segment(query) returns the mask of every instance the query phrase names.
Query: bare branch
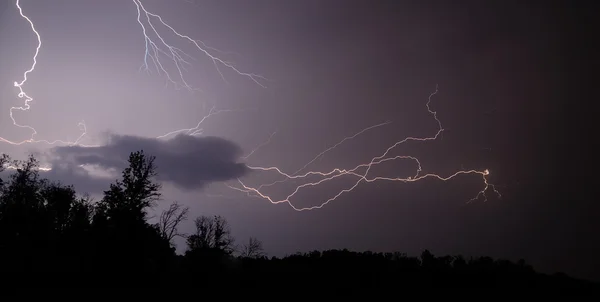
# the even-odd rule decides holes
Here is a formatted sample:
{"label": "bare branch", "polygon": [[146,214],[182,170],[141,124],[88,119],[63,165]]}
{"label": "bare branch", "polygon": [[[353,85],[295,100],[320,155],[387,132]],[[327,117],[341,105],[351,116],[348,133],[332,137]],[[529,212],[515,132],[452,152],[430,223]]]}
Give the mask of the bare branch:
{"label": "bare branch", "polygon": [[249,242],[246,244],[242,244],[241,256],[247,258],[260,258],[266,255],[263,249],[262,242],[256,238],[250,237]]}
{"label": "bare branch", "polygon": [[158,225],[161,236],[166,240],[172,243],[172,239],[178,236],[185,237],[185,235],[178,232],[178,227],[180,223],[186,220],[188,216],[189,208],[187,207],[183,207],[176,202],[173,202],[168,209],[162,212],[159,219]]}
{"label": "bare branch", "polygon": [[207,216],[201,216],[195,219],[195,223],[196,229],[195,233],[187,238],[188,248],[192,250],[212,249],[221,251],[229,254],[233,253],[235,249],[234,242],[234,238],[232,237],[230,228],[227,220],[220,216],[209,217]]}

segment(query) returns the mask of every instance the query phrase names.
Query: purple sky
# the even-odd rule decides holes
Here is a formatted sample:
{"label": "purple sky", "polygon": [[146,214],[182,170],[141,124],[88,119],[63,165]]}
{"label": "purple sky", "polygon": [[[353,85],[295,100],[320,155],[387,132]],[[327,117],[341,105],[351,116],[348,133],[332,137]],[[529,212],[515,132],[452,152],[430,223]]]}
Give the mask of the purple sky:
{"label": "purple sky", "polygon": [[[263,241],[269,255],[333,248],[386,251],[396,250],[415,254],[426,248],[437,254],[454,253],[524,259],[541,269],[598,277],[591,258],[600,251],[597,237],[582,239],[582,231],[597,226],[598,210],[573,183],[557,187],[574,168],[560,159],[575,141],[565,137],[581,125],[568,119],[579,113],[564,106],[569,74],[580,72],[567,61],[577,50],[572,6],[516,1],[481,2],[419,1],[308,1],[242,0],[194,1],[141,0],[147,10],[158,14],[178,31],[228,53],[214,53],[243,71],[268,77],[264,88],[224,67],[225,82],[209,59],[163,27],[157,27],[167,42],[194,56],[185,80],[202,91],[177,90],[165,84],[165,76],[138,71],[144,62],[145,44],[134,1],[20,0],[25,13],[31,18],[43,40],[37,64],[24,88],[34,100],[30,111],[14,114],[20,123],[32,125],[38,130],[38,139],[75,140],[80,134],[77,124],[84,119],[88,130],[87,143],[96,143],[109,132],[116,136],[113,144],[93,151],[106,163],[142,146],[164,160],[165,200],[158,211],[174,199],[191,207],[192,215],[221,214],[229,220],[239,241],[254,235]],[[363,185],[316,211],[295,212],[285,204],[277,205],[228,189],[221,180],[237,176],[240,172],[231,164],[276,133],[270,141],[245,162],[253,166],[276,166],[290,173],[300,168],[321,151],[368,126],[387,121],[393,122],[345,143],[310,166],[310,170],[328,171],[334,168],[351,168],[379,154],[392,144],[408,136],[432,136],[438,127],[424,105],[438,84],[439,90],[430,103],[446,130],[438,141],[408,143],[393,154],[419,156],[425,173],[450,174],[461,169],[491,170],[490,182],[497,184],[504,198],[466,204],[483,186],[480,175],[465,175],[446,182],[427,180],[411,184],[381,182]],[[29,131],[13,127],[8,114],[10,107],[23,104],[13,83],[30,67],[36,44],[35,36],[12,2],[0,3],[0,137],[15,141],[29,138]],[[203,124],[205,141],[159,144],[152,138],[177,129],[194,127],[211,108],[238,110],[213,116]],[[300,206],[318,205],[352,182],[342,180],[297,194],[293,201]],[[75,154],[80,151],[41,144],[10,145],[0,142],[0,151],[18,158],[35,151],[51,156]],[[400,161],[374,169],[378,175],[404,177],[414,174],[414,165]],[[108,182],[85,182],[75,175],[62,175],[82,190],[92,191],[107,188]],[[252,172],[242,178],[252,185],[277,179]],[[290,193],[291,186],[282,185],[269,191],[282,197]],[[173,65],[165,58],[165,68],[175,76]],[[182,177],[207,180],[183,184]],[[195,163],[193,170],[180,162]]]}

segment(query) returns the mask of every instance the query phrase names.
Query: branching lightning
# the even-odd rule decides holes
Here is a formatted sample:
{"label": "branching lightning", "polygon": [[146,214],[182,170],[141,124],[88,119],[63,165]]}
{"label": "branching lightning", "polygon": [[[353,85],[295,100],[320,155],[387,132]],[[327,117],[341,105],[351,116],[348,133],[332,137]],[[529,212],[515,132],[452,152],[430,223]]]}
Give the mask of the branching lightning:
{"label": "branching lightning", "polygon": [[203,128],[200,128],[204,121],[213,116],[222,113],[236,111],[233,109],[227,109],[215,110],[215,106],[213,106],[207,115],[206,115],[199,121],[195,127],[175,130],[162,135],[156,137],[157,139],[161,139],[173,136],[179,134],[192,135],[190,136],[201,135],[203,132]]}
{"label": "branching lightning", "polygon": [[[491,190],[499,197],[502,197],[493,184],[489,183],[487,177],[491,173],[487,169],[482,171],[474,170],[460,170],[447,176],[443,176],[432,173],[422,174],[421,163],[417,157],[407,155],[388,157],[389,153],[398,146],[411,141],[423,142],[436,140],[444,130],[436,112],[431,110],[430,105],[432,97],[439,91],[436,85],[436,90],[429,96],[426,106],[429,113],[433,116],[439,127],[435,135],[428,137],[408,137],[395,143],[378,156],[374,157],[367,163],[360,164],[351,169],[336,168],[328,172],[311,171],[298,175],[304,169],[318,158],[339,146],[346,141],[352,139],[368,130],[387,124],[385,123],[366,128],[352,136],[348,137],[317,155],[314,159],[292,174],[285,173],[277,167],[262,167],[248,166],[251,170],[275,173],[283,178],[283,180],[254,187],[246,184],[241,179],[237,180],[240,186],[227,186],[232,189],[246,193],[250,196],[254,196],[265,199],[273,204],[287,203],[296,211],[318,210],[343,195],[352,191],[362,182],[391,181],[407,183],[419,181],[428,178],[434,178],[443,181],[447,181],[461,175],[471,174],[478,175],[482,178],[484,186],[469,202],[482,198],[487,201],[486,191]],[[303,189],[318,186],[343,176],[358,178],[353,184],[317,205],[308,207],[299,207],[293,204],[291,199]],[[371,167],[395,160],[409,160],[414,162],[417,168],[414,175],[405,178],[397,177],[369,176]],[[264,187],[273,185],[289,179],[300,180],[310,176],[317,176],[322,178],[317,181],[307,182],[298,186],[286,197],[278,200],[262,191]],[[364,172],[359,172],[362,168]]]}
{"label": "branching lightning", "polygon": [[[265,87],[260,81],[267,81],[266,77],[256,74],[242,72],[231,63],[213,54],[218,52],[225,53],[217,49],[207,46],[204,42],[193,39],[186,35],[180,33],[164,21],[162,17],[147,10],[140,0],[132,0],[137,10],[137,20],[141,27],[144,36],[145,44],[144,62],[141,68],[151,73],[148,60],[152,61],[158,73],[165,76],[168,82],[174,84],[177,89],[183,87],[189,90],[198,90],[189,85],[184,75],[186,65],[192,65],[188,60],[194,60],[194,58],[178,48],[168,44],[156,28],[155,23],[162,25],[178,37],[190,43],[198,50],[209,58],[213,63],[222,79],[226,81],[225,77],[221,69],[223,67],[230,69],[239,75],[247,77],[260,86]],[[25,92],[24,87],[28,79],[28,75],[34,71],[37,64],[37,59],[42,46],[41,37],[32,20],[24,13],[19,0],[16,0],[15,4],[22,18],[28,22],[37,39],[37,43],[31,67],[25,71],[21,81],[15,81],[14,85],[18,90],[18,97],[25,100],[23,105],[11,107],[9,113],[14,126],[30,130],[31,134],[29,138],[19,141],[13,141],[0,136],[0,142],[16,145],[21,145],[29,143],[38,143],[89,146],[79,143],[87,134],[87,128],[84,121],[77,124],[82,133],[75,141],[36,139],[37,131],[33,126],[18,123],[13,115],[15,111],[26,111],[30,110],[33,99]],[[160,136],[157,138],[163,138],[180,133],[185,133],[191,135],[199,135],[203,131],[198,127],[205,119],[215,114],[230,110],[212,111],[200,121],[195,128],[176,130]],[[179,76],[175,80],[165,67],[161,55],[167,57],[175,66]],[[161,43],[156,42],[150,37],[147,25]],[[146,23],[142,20],[142,16],[146,18]]]}
{"label": "branching lightning", "polygon": [[[226,61],[211,53],[210,50],[219,52],[216,49],[208,47],[202,42],[180,33],[162,19],[162,17],[149,11],[145,8],[140,0],[133,0],[137,10],[137,20],[141,27],[144,36],[145,46],[144,62],[141,68],[150,73],[149,60],[153,63],[157,73],[165,76],[168,82],[174,85],[177,89],[184,88],[190,90],[198,90],[190,86],[184,76],[185,66],[191,64],[184,58],[193,59],[195,58],[178,48],[168,44],[163,38],[155,26],[153,20],[166,28],[178,37],[190,43],[199,51],[209,58],[212,62],[223,80],[227,82],[220,66],[230,69],[239,75],[247,77],[260,86],[265,87],[261,82],[267,80],[265,77],[252,73],[243,72],[238,69],[230,62]],[[173,63],[178,74],[178,80],[174,79],[165,68],[161,59],[161,54],[165,56]],[[142,20],[142,15],[145,17],[147,25],[150,27],[151,31],[158,39],[161,43],[157,44],[149,35],[149,31]],[[159,44],[163,47],[162,49]]]}
{"label": "branching lightning", "polygon": [[390,124],[391,122],[388,122],[390,121],[378,124],[365,128],[353,135],[345,138],[339,142],[332,146],[326,149],[322,152],[318,154],[310,161],[302,167],[293,173],[292,175],[296,175],[305,169],[311,164],[326,153],[336,148],[340,145],[349,140],[351,140],[364,133],[370,130],[383,126]]}
{"label": "branching lightning", "polygon": [[[435,140],[443,134],[444,130],[435,110],[431,110],[430,104],[433,96],[438,93],[437,85],[435,91],[429,95],[426,107],[437,123],[438,129],[434,135],[427,137],[408,137],[394,143],[379,155],[350,169],[336,168],[328,172],[312,171],[301,173],[318,159],[323,157],[326,153],[338,148],[347,141],[352,140],[368,131],[390,124],[389,121],[365,128],[351,136],[345,138],[318,154],[310,161],[292,173],[287,173],[276,167],[263,167],[247,165],[252,171],[273,173],[282,179],[275,182],[252,186],[238,178],[236,185],[226,185],[231,189],[264,199],[273,204],[286,203],[296,211],[307,211],[321,208],[343,195],[352,191],[362,183],[369,183],[380,181],[410,183],[430,178],[447,181],[461,175],[474,175],[482,178],[483,183],[482,188],[469,202],[481,199],[487,200],[487,193],[491,191],[501,197],[495,186],[488,182],[489,170],[460,170],[445,176],[432,173],[422,173],[421,162],[417,157],[407,155],[389,156],[393,149],[408,142],[426,142]],[[184,88],[191,91],[195,90],[185,76],[186,68],[195,58],[182,50],[167,43],[156,27],[161,27],[192,46],[211,61],[222,79],[227,82],[222,69],[228,69],[241,76],[246,77],[261,87],[266,87],[261,83],[268,80],[260,75],[241,71],[231,63],[215,55],[219,50],[209,47],[202,42],[180,33],[163,20],[161,16],[146,9],[140,0],[132,0],[137,10],[137,21],[141,27],[144,38],[145,48],[141,70],[151,73],[155,70],[177,89]],[[52,140],[36,140],[37,131],[31,126],[17,123],[13,115],[15,111],[28,111],[31,107],[32,98],[23,90],[29,76],[35,69],[42,42],[40,35],[31,19],[25,15],[20,5],[20,0],[16,0],[16,6],[22,18],[28,22],[37,39],[37,43],[31,67],[23,73],[22,80],[13,82],[18,91],[17,96],[25,101],[23,105],[10,108],[10,117],[15,127],[28,129],[31,133],[30,138],[20,141],[13,141],[0,137],[0,142],[16,145],[28,143],[36,143],[78,145],[87,133],[85,122],[78,124],[82,133],[75,141]],[[300,191],[322,185],[342,177],[354,180],[350,185],[316,205],[308,207],[297,206],[291,201]],[[370,175],[372,167],[397,160],[407,160],[413,162],[416,168],[413,175],[405,178]],[[203,133],[202,125],[206,119],[221,113],[234,110],[216,110],[214,106],[208,114],[201,119],[195,127],[172,131],[155,138],[163,139],[180,134],[195,136]],[[289,180],[305,182],[297,186],[284,199],[277,199],[266,193],[265,188],[280,184]],[[242,158],[246,160],[260,149],[270,143],[276,132],[272,132],[268,139]],[[176,75],[168,71],[167,64],[173,64]],[[48,170],[52,168],[40,168]]]}

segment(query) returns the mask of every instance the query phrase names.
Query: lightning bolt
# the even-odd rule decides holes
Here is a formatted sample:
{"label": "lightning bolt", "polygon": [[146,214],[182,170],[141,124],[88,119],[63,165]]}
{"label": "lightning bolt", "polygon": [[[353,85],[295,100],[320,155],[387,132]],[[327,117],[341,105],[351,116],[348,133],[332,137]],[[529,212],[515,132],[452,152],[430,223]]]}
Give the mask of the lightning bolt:
{"label": "lightning bolt", "polygon": [[277,131],[274,131],[269,137],[268,139],[256,147],[248,154],[242,157],[243,160],[246,160],[261,148],[269,144],[272,138],[273,138]]}
{"label": "lightning bolt", "polygon": [[84,137],[87,133],[87,129],[84,121],[80,122],[78,126],[82,133],[75,141],[53,140],[55,141],[43,140],[36,140],[35,137],[37,133],[36,129],[32,126],[19,124],[14,117],[14,111],[18,110],[21,111],[29,111],[31,107],[30,103],[34,100],[25,91],[23,87],[26,83],[28,79],[28,75],[34,71],[37,64],[37,60],[42,44],[40,35],[31,19],[25,15],[21,6],[20,5],[20,0],[16,0],[16,6],[19,11],[21,17],[28,22],[37,39],[37,44],[33,58],[33,62],[30,68],[24,72],[21,81],[15,81],[14,86],[19,90],[17,95],[20,99],[24,99],[24,104],[21,106],[14,106],[10,108],[9,115],[15,127],[28,129],[31,133],[30,138],[20,141],[12,141],[2,137],[0,137],[0,142],[7,143],[13,145],[21,145],[27,143],[35,143],[58,144],[56,143],[71,145],[78,144]]}
{"label": "lightning bolt", "polygon": [[[193,57],[182,50],[167,43],[157,29],[154,22],[158,23],[167,29],[179,38],[192,44],[197,50],[205,55],[211,60],[222,79],[227,82],[220,66],[231,70],[239,75],[244,76],[248,78],[265,89],[265,85],[260,82],[268,80],[266,78],[258,74],[242,72],[233,65],[233,63],[226,61],[211,53],[211,51],[221,52],[213,48],[208,47],[202,42],[180,33],[163,20],[161,16],[151,12],[146,9],[140,0],[133,0],[137,10],[137,20],[142,29],[145,43],[145,47],[144,62],[140,68],[148,72],[152,70],[149,66],[151,60],[155,68],[157,73],[166,77],[167,82],[173,84],[177,90],[183,88],[193,91],[198,89],[190,86],[184,76],[185,68],[186,65],[191,65],[186,59],[194,59]],[[161,59],[161,54],[166,57],[173,63],[178,73],[176,81],[165,68]],[[160,42],[155,42],[149,35],[150,29]],[[142,21],[142,16],[146,18],[146,22]],[[145,23],[149,26],[149,31]]]}
{"label": "lightning bolt", "polygon": [[[396,142],[385,150],[381,155],[374,157],[367,163],[360,164],[351,169],[336,168],[328,172],[311,171],[297,176],[298,171],[303,170],[315,160],[348,140],[352,139],[368,130],[388,123],[384,123],[366,128],[352,136],[348,137],[317,155],[314,159],[295,172],[290,174],[284,172],[277,167],[263,167],[247,166],[251,170],[267,172],[273,172],[287,180],[299,180],[314,176],[321,177],[318,181],[307,182],[298,186],[284,199],[276,199],[262,191],[263,185],[255,187],[246,184],[240,179],[236,179],[240,186],[226,185],[231,189],[246,193],[250,196],[262,198],[274,204],[286,203],[296,211],[306,211],[320,209],[341,196],[352,191],[362,182],[370,183],[378,181],[388,181],[408,183],[416,182],[428,178],[433,178],[443,181],[447,181],[461,175],[471,174],[480,176],[483,181],[483,188],[468,202],[472,202],[482,198],[487,201],[486,191],[492,190],[500,199],[501,195],[493,184],[489,183],[487,178],[490,173],[488,169],[482,171],[474,170],[461,170],[446,176],[430,173],[421,175],[421,163],[417,157],[407,155],[388,157],[389,153],[397,147],[410,141],[423,142],[436,140],[444,130],[436,112],[431,109],[430,105],[432,97],[438,93],[437,84],[435,91],[430,94],[426,106],[428,111],[438,124],[438,130],[433,136],[425,137],[408,137]],[[343,176],[349,176],[357,179],[352,185],[340,191],[332,197],[323,201],[318,205],[307,207],[299,207],[293,204],[291,199],[303,189],[320,185]],[[395,160],[409,160],[414,162],[417,168],[414,175],[404,178],[398,177],[368,176],[372,167],[381,164]]]}
{"label": "lightning bolt", "polygon": [[[287,203],[294,211],[307,211],[319,209],[355,189],[359,184],[380,181],[411,183],[430,178],[447,181],[462,175],[473,175],[481,177],[483,183],[482,188],[469,202],[482,199],[486,201],[488,192],[492,190],[500,199],[501,196],[496,187],[488,181],[490,170],[460,170],[445,176],[433,173],[422,174],[421,162],[417,157],[407,155],[389,156],[390,152],[399,146],[409,142],[423,142],[434,141],[443,134],[444,130],[436,112],[430,108],[431,98],[438,93],[437,84],[435,91],[429,95],[426,107],[438,125],[438,130],[434,135],[427,137],[409,137],[396,142],[379,155],[350,169],[336,168],[328,172],[311,171],[300,174],[318,159],[323,157],[326,153],[338,148],[345,142],[353,139],[366,132],[391,123],[385,122],[365,128],[351,136],[345,138],[318,154],[304,166],[292,173],[287,173],[276,167],[262,167],[247,165],[250,170],[273,173],[283,179],[273,183],[256,186],[249,185],[237,178],[237,185],[226,185],[231,189],[264,199],[273,204]],[[145,45],[145,51],[140,69],[150,73],[155,69],[158,74],[166,78],[166,82],[174,85],[176,89],[184,88],[191,91],[199,90],[191,86],[185,76],[186,66],[191,66],[190,61],[196,59],[182,50],[167,43],[157,28],[159,26],[166,29],[180,39],[190,44],[212,62],[223,81],[227,82],[222,69],[228,69],[241,76],[246,77],[261,87],[265,87],[264,82],[269,80],[264,77],[253,73],[242,72],[232,63],[218,57],[215,53],[224,53],[216,49],[210,47],[201,41],[180,33],[163,20],[161,16],[146,9],[140,0],[132,0],[137,10],[137,21],[141,27]],[[28,75],[34,71],[42,44],[40,35],[31,19],[25,15],[20,4],[20,0],[16,0],[16,5],[22,18],[28,22],[37,39],[37,43],[31,67],[23,73],[22,80],[13,82],[18,91],[17,97],[24,100],[23,106],[10,107],[10,116],[14,126],[27,129],[31,132],[30,138],[20,141],[13,141],[0,137],[0,142],[16,145],[28,143],[64,144],[86,146],[79,143],[88,132],[84,121],[78,125],[82,133],[75,141],[52,140],[36,140],[37,131],[31,126],[17,123],[13,115],[15,111],[29,111],[33,99],[25,91],[24,87],[28,79]],[[351,185],[315,206],[305,207],[296,206],[291,200],[300,191],[325,184],[341,177],[356,179]],[[395,177],[373,176],[369,174],[372,167],[397,160],[407,160],[415,163],[416,171],[412,177]],[[172,131],[156,137],[158,140],[181,134],[194,136],[203,134],[202,125],[209,117],[234,110],[215,110],[214,106],[194,127]],[[288,180],[305,181],[283,199],[277,199],[265,193],[263,189]],[[254,149],[241,159],[247,159],[270,142],[275,133],[275,131],[268,140]],[[176,75],[167,71],[166,63],[174,65]],[[319,177],[318,181],[306,181],[310,178]],[[46,171],[52,168],[39,168]]]}
{"label": "lightning bolt", "polygon": [[[302,167],[293,173],[289,177],[285,177],[284,179],[265,184],[261,184],[257,189],[261,189],[265,187],[269,187],[278,184],[283,183],[291,179],[296,179],[297,177],[292,176],[296,175],[306,168],[315,161],[323,156],[328,152],[331,151],[341,145],[346,141],[351,140],[364,133],[370,130],[383,126],[390,124],[391,122],[387,121],[389,122],[385,122],[367,127],[358,132],[351,136],[346,137],[337,143],[326,149],[320,153],[315,156],[315,157]],[[241,159],[246,160],[249,155]],[[252,154],[253,153],[257,150],[253,150]],[[287,174],[284,175],[287,176]]]}
{"label": "lightning bolt", "polygon": [[161,135],[156,137],[157,139],[161,139],[169,137],[178,134],[184,133],[184,134],[193,136],[202,134],[204,130],[200,127],[207,119],[213,116],[221,113],[237,111],[234,109],[226,109],[216,110],[214,105],[210,110],[208,114],[203,117],[197,124],[195,127],[189,128],[185,128],[172,131]]}
{"label": "lightning bolt", "polygon": [[341,141],[330,147],[326,149],[322,152],[318,154],[310,161],[302,167],[293,173],[292,175],[296,175],[297,174],[301,171],[305,169],[311,164],[326,153],[336,148],[340,145],[349,140],[351,140],[364,133],[370,130],[383,126],[390,124],[391,122],[388,122],[390,121],[378,124],[365,128],[353,135],[345,138],[341,140]]}
{"label": "lightning bolt", "polygon": [[[133,0],[137,11],[137,20],[141,27],[145,43],[144,64],[139,68],[151,73],[150,60],[153,64],[159,75],[164,75],[168,82],[172,83],[178,89],[185,88],[191,91],[199,90],[189,85],[184,75],[186,65],[192,65],[188,60],[194,60],[194,58],[175,46],[169,45],[161,35],[156,27],[159,24],[167,29],[181,39],[190,43],[199,51],[205,55],[211,60],[222,79],[227,82],[221,68],[227,68],[242,76],[247,77],[260,86],[265,87],[262,81],[268,81],[268,79],[258,74],[242,72],[232,63],[218,57],[215,53],[227,53],[208,46],[200,40],[195,40],[188,36],[180,33],[164,21],[161,16],[147,10],[140,0]],[[13,141],[0,136],[0,142],[16,145],[20,145],[28,143],[44,143],[52,145],[57,144],[89,146],[96,145],[81,145],[81,141],[87,134],[87,128],[84,121],[77,124],[82,133],[75,141],[35,139],[38,132],[33,126],[18,123],[14,116],[14,111],[30,111],[33,99],[25,92],[24,87],[28,79],[28,75],[34,71],[37,64],[37,60],[42,44],[41,37],[32,20],[24,13],[19,0],[16,0],[15,4],[22,18],[28,22],[38,41],[33,58],[33,62],[30,68],[24,72],[22,80],[14,82],[14,86],[18,89],[18,97],[25,100],[23,105],[11,107],[9,113],[14,126],[30,130],[31,134],[29,138],[19,141]],[[191,135],[197,135],[203,132],[199,127],[206,118],[215,114],[232,110],[218,110],[210,113],[206,116],[193,128],[176,130],[160,136],[157,138],[164,138],[179,133],[185,133]],[[165,56],[173,63],[178,75],[176,79],[167,70],[163,60]],[[149,31],[153,33],[160,42],[156,42],[150,36]],[[142,21],[143,16],[147,22]]]}

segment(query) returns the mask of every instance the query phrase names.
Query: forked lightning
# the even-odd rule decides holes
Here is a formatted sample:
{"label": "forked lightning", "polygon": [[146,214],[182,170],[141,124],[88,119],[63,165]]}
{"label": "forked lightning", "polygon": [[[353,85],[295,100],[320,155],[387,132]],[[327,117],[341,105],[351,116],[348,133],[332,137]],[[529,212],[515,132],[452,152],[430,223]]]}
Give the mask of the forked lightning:
{"label": "forked lightning", "polygon": [[[362,182],[389,181],[409,183],[429,178],[447,181],[461,175],[473,175],[481,177],[483,183],[482,188],[470,201],[481,199],[487,200],[486,192],[491,191],[501,197],[494,185],[488,182],[489,170],[460,170],[445,176],[432,173],[422,174],[421,163],[416,156],[389,156],[390,151],[407,142],[424,142],[436,140],[444,131],[436,112],[430,109],[431,98],[438,92],[437,85],[436,90],[429,96],[426,107],[437,123],[439,127],[436,133],[429,137],[408,137],[393,144],[379,155],[350,169],[337,168],[327,172],[311,171],[299,174],[315,161],[326,153],[339,147],[345,142],[353,139],[368,131],[387,125],[389,122],[382,123],[365,128],[353,135],[345,138],[318,154],[308,163],[292,173],[286,173],[277,167],[261,167],[248,165],[249,170],[271,172],[282,178],[275,182],[252,186],[238,178],[237,185],[227,185],[231,189],[264,199],[274,204],[286,203],[297,211],[303,211],[319,209],[343,195],[352,191]],[[176,37],[191,45],[213,63],[220,76],[226,81],[221,68],[228,69],[241,76],[246,77],[261,87],[265,87],[263,83],[267,79],[259,75],[241,71],[231,63],[220,58],[214,54],[218,50],[208,47],[202,42],[180,33],[163,20],[161,16],[146,9],[141,0],[132,0],[137,12],[137,21],[141,27],[145,45],[145,51],[141,69],[151,72],[153,66],[157,73],[162,76],[177,89],[184,88],[191,91],[196,90],[185,77],[185,66],[189,66],[194,58],[179,48],[167,43],[156,27],[161,26]],[[22,80],[13,82],[18,91],[17,97],[24,100],[23,105],[10,108],[9,115],[15,127],[28,129],[31,133],[30,138],[19,141],[12,141],[0,136],[0,142],[16,145],[31,143],[78,145],[87,133],[85,122],[79,124],[82,134],[74,141],[53,140],[55,141],[36,139],[37,131],[31,126],[17,123],[13,115],[14,111],[29,111],[33,99],[25,91],[24,87],[28,79],[28,75],[34,71],[42,44],[40,35],[31,19],[25,15],[20,4],[20,0],[16,0],[16,6],[22,18],[28,22],[38,41],[31,67],[23,73]],[[314,206],[302,207],[296,205],[290,200],[301,190],[325,184],[340,177],[347,177],[355,179],[349,186]],[[414,162],[416,168],[413,176],[402,178],[395,178],[370,175],[372,167],[396,160],[408,160]],[[284,199],[276,199],[264,192],[266,187],[270,187],[289,180],[302,181],[309,177],[319,177],[319,181],[306,181],[294,189]],[[156,139],[167,139],[175,135],[202,135],[201,126],[206,119],[215,115],[232,110],[217,110],[213,107],[208,114],[201,119],[195,127],[176,130],[160,135]],[[268,139],[241,159],[246,160],[261,148],[269,143],[275,134],[275,131]],[[172,64],[177,74],[171,74],[165,64]]]}

